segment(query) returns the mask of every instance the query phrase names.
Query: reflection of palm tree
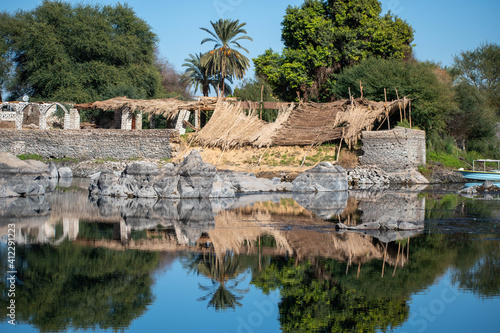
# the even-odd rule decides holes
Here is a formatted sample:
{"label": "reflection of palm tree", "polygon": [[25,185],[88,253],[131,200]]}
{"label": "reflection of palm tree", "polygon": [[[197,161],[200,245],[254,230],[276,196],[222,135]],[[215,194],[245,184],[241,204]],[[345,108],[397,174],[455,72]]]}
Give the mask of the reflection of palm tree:
{"label": "reflection of palm tree", "polygon": [[228,252],[221,256],[217,256],[213,251],[207,254],[198,254],[190,258],[186,265],[189,271],[204,275],[211,279],[212,284],[208,286],[199,285],[200,289],[208,293],[204,296],[197,299],[200,301],[204,301],[210,298],[208,307],[213,307],[217,310],[223,310],[242,305],[239,302],[248,289],[237,289],[238,284],[246,278],[246,274],[241,275],[246,268],[239,262],[239,258],[232,253]]}

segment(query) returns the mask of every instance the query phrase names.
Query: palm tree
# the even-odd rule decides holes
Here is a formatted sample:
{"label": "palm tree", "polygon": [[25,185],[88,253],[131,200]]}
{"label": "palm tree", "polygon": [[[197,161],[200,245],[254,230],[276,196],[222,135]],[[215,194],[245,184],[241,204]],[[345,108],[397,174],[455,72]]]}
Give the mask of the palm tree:
{"label": "palm tree", "polygon": [[199,28],[210,34],[212,37],[206,38],[200,43],[213,42],[215,43],[213,50],[207,53],[202,57],[201,62],[209,71],[213,75],[220,75],[221,79],[222,95],[224,95],[225,87],[225,79],[234,77],[238,79],[242,79],[249,65],[249,59],[239,52],[238,49],[241,49],[249,53],[248,50],[240,45],[239,41],[245,39],[253,41],[252,37],[246,36],[247,32],[243,28],[247,23],[239,23],[239,20],[221,19],[215,22],[210,22],[213,28],[213,32],[205,28]]}
{"label": "palm tree", "polygon": [[[211,85],[218,93],[218,87],[221,82],[220,76],[211,75],[206,66],[201,65],[201,60],[204,56],[201,52],[195,55],[189,54],[189,58],[184,59],[185,63],[181,66],[187,67],[185,71],[189,81],[190,86],[194,87],[196,93],[200,87],[204,97],[206,97],[210,92]],[[227,93],[231,93],[231,89],[225,82],[223,90]],[[232,79],[228,81],[232,83]]]}

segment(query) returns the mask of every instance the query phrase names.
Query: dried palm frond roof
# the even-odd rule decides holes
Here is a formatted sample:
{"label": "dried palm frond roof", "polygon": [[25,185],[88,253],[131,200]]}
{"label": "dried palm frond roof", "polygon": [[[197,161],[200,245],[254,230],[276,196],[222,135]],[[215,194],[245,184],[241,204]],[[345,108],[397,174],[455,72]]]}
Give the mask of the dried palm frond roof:
{"label": "dried palm frond roof", "polygon": [[248,116],[242,107],[241,103],[233,104],[222,101],[219,101],[209,122],[197,133],[196,137],[197,141],[206,146],[229,147],[241,146],[253,144],[260,147],[272,144],[271,137],[275,131],[287,118],[293,108],[293,103],[291,106],[286,104],[280,109],[278,117],[276,121],[272,123],[268,123],[260,119],[257,115],[256,110],[250,110]]}
{"label": "dried palm frond roof", "polygon": [[204,128],[199,131],[196,136],[197,141],[203,145],[209,146],[228,147],[251,145],[259,147],[274,145],[280,146],[291,145],[303,145],[318,144],[343,138],[349,146],[356,142],[361,136],[362,131],[372,130],[375,124],[382,122],[397,110],[407,108],[409,100],[405,98],[391,102],[375,102],[364,99],[350,100],[341,100],[330,103],[301,103],[297,106],[287,104],[282,107],[276,121],[272,123],[267,123],[259,119],[255,112],[250,111],[248,115],[242,108],[240,103],[235,105],[220,101],[216,106],[213,116]]}
{"label": "dried palm frond roof", "polygon": [[130,99],[126,97],[116,97],[107,100],[88,103],[76,104],[74,107],[78,109],[101,109],[105,111],[128,109],[130,112],[139,111],[153,115],[162,115],[168,118],[175,117],[180,110],[210,110],[214,109],[217,102],[217,97],[206,97],[200,98],[196,101],[183,101],[175,98],[143,100],[141,99]]}

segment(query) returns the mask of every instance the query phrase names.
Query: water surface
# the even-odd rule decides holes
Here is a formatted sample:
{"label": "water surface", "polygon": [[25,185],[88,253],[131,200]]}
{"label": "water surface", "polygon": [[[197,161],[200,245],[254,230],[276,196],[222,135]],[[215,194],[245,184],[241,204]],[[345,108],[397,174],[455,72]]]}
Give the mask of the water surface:
{"label": "water surface", "polygon": [[[402,189],[364,190],[318,195],[266,195],[214,200],[172,200],[88,198],[84,185],[60,187],[43,197],[0,200],[1,270],[2,282],[0,331],[7,332],[123,331],[128,332],[378,332],[384,331],[407,332],[497,332],[500,319],[500,197],[467,198],[456,194],[450,189],[413,187]],[[388,217],[421,225],[421,230],[408,232],[337,231],[334,226],[339,221],[349,225],[379,221]],[[7,237],[9,224],[16,225],[16,327],[8,324],[8,260]]]}

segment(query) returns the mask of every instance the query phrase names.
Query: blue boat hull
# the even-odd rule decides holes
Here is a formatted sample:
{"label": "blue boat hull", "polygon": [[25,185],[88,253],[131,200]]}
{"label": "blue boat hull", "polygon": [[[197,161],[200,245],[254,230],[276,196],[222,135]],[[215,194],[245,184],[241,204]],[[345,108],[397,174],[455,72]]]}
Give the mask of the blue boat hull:
{"label": "blue boat hull", "polygon": [[487,172],[475,171],[457,170],[457,172],[461,173],[466,179],[477,180],[485,181],[487,180],[500,182],[500,173],[498,172]]}

